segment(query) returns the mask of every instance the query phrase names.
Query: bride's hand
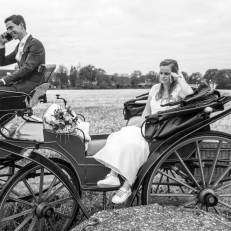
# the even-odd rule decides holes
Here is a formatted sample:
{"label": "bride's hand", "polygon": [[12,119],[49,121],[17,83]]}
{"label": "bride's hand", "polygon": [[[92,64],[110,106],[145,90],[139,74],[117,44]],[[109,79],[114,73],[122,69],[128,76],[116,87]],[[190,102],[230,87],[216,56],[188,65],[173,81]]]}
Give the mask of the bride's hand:
{"label": "bride's hand", "polygon": [[179,70],[179,74],[172,72],[171,75],[171,83],[173,81],[177,81],[179,77],[180,78],[183,78],[183,75]]}
{"label": "bride's hand", "polygon": [[173,72],[171,74],[171,82],[176,81],[178,80],[179,76],[179,75]]}

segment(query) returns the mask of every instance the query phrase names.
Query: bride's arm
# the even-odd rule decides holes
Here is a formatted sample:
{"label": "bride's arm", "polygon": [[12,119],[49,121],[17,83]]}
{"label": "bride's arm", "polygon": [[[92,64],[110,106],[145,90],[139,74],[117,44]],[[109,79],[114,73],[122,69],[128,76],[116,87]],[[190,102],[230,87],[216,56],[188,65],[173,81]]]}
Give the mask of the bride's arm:
{"label": "bride's arm", "polygon": [[145,108],[143,112],[140,120],[138,124],[136,125],[139,127],[141,127],[142,123],[145,121],[145,117],[150,115],[151,113],[151,109],[150,102],[152,98],[150,95],[147,100]]}
{"label": "bride's arm", "polygon": [[181,90],[180,89],[179,96],[182,98],[184,98],[188,95],[192,94],[193,92],[192,88],[189,85],[185,80],[182,73],[180,72],[179,71],[179,75],[175,73],[172,72],[171,74],[175,81],[177,81],[180,86]]}

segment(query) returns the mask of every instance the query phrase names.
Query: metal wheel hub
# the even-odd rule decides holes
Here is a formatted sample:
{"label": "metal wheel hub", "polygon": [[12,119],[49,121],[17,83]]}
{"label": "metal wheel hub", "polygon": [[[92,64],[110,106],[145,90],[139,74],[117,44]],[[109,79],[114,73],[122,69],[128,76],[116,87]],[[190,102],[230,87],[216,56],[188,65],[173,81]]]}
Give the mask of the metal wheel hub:
{"label": "metal wheel hub", "polygon": [[218,199],[215,195],[213,190],[209,188],[205,188],[207,189],[203,189],[199,194],[199,201],[203,204],[209,206],[207,207],[212,207],[216,205],[217,205],[218,201]]}
{"label": "metal wheel hub", "polygon": [[54,212],[54,209],[50,206],[48,202],[41,202],[37,207],[35,211],[35,214],[39,217],[41,217],[48,218],[52,216]]}

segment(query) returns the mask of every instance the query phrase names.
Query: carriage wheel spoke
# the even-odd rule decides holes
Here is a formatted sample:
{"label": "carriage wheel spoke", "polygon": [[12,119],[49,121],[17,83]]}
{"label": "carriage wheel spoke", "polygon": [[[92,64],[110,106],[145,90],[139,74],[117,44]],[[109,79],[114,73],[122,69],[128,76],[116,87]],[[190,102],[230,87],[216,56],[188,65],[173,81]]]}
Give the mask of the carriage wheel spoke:
{"label": "carriage wheel spoke", "polygon": [[163,194],[150,194],[151,196],[164,197],[195,197],[198,195],[196,194],[188,194],[174,193],[165,193]]}
{"label": "carriage wheel spoke", "polygon": [[44,177],[44,168],[42,167],[41,169],[40,178],[39,193],[39,203],[41,201],[43,192]]}
{"label": "carriage wheel spoke", "polygon": [[26,186],[33,197],[35,201],[36,203],[37,201],[37,200],[34,193],[32,189],[25,178],[24,177],[23,181]]}
{"label": "carriage wheel spoke", "polygon": [[[168,193],[170,193],[170,189],[169,184],[167,185],[168,191]],[[167,176],[167,183],[170,183],[169,182],[169,178]],[[168,171],[165,172],[168,174]]]}
{"label": "carriage wheel spoke", "polygon": [[185,164],[184,162],[177,151],[174,152],[177,157],[178,158],[180,162],[183,166],[188,175],[190,176],[191,180],[193,180],[195,184],[196,184],[199,189],[201,189],[201,187],[197,181],[188,168]]}
{"label": "carriage wheel spoke", "polygon": [[56,182],[57,178],[55,176],[51,183],[44,197],[44,199],[48,199],[47,198],[50,194]]}
{"label": "carriage wheel spoke", "polygon": [[22,196],[20,193],[15,190],[12,190],[12,193],[19,197]]}
{"label": "carriage wheel spoke", "polygon": [[15,201],[19,203],[29,205],[29,206],[33,206],[33,204],[27,201],[19,199],[20,198],[16,198],[9,196],[9,200]]}
{"label": "carriage wheel spoke", "polygon": [[38,231],[42,231],[41,224],[41,220],[42,219],[38,218]]}
{"label": "carriage wheel spoke", "polygon": [[37,217],[35,215],[28,229],[28,231],[32,231],[37,221]]}
{"label": "carriage wheel spoke", "polygon": [[[180,188],[182,193],[186,193],[185,192],[182,187],[183,186],[179,186],[179,188]],[[170,170],[171,173],[174,178],[176,178],[176,177],[172,170]]]}
{"label": "carriage wheel spoke", "polygon": [[208,183],[207,181],[207,186],[208,188],[211,183],[213,174],[214,174],[214,172],[217,162],[217,160],[219,156],[221,148],[222,142],[221,140],[220,140],[218,145],[216,154],[215,154],[211,169],[210,168]]}
{"label": "carriage wheel spoke", "polygon": [[[181,188],[182,193],[186,193],[185,192],[182,187],[183,186],[179,186],[180,190]],[[176,178],[176,177],[172,170],[170,170],[171,173],[174,178]]]}
{"label": "carriage wheel spoke", "polygon": [[213,208],[218,215],[220,215],[220,212],[216,209],[215,205]]}
{"label": "carriage wheel spoke", "polygon": [[185,183],[167,174],[160,170],[157,171],[160,173],[161,173],[167,177],[168,177],[173,180],[181,184],[182,185],[183,185],[188,188],[192,189],[193,191],[198,192],[198,190],[194,188],[189,185],[188,185]]}
{"label": "carriage wheel spoke", "polygon": [[47,200],[51,200],[56,194],[64,188],[64,185],[62,185],[51,194],[50,195],[47,199]]}
{"label": "carriage wheel spoke", "polygon": [[177,208],[177,210],[179,210],[192,204],[197,202],[197,198],[195,198],[193,199],[189,201],[188,201]]}
{"label": "carriage wheel spoke", "polygon": [[198,141],[196,141],[196,150],[198,155],[199,167],[202,179],[202,183],[204,188],[206,187],[205,183],[204,172],[203,167],[201,154],[199,146]]}
{"label": "carriage wheel spoke", "polygon": [[29,214],[31,215],[27,216],[24,220],[14,231],[20,231],[23,226],[28,222],[29,222],[29,221],[33,216],[33,214]]}
{"label": "carriage wheel spoke", "polygon": [[33,213],[33,209],[29,209],[29,210],[24,211],[20,213],[7,217],[2,219],[1,222],[3,222],[15,219],[16,218],[20,217],[24,215],[26,215],[32,213]]}
{"label": "carriage wheel spoke", "polygon": [[231,209],[231,205],[228,204],[219,200],[218,203],[221,204],[226,207],[230,209]]}
{"label": "carriage wheel spoke", "polygon": [[71,216],[67,214],[64,214],[56,210],[53,212],[59,215],[64,217],[71,218]]}
{"label": "carriage wheel spoke", "polygon": [[50,220],[49,218],[48,220],[47,220],[50,226],[53,231],[57,231],[56,230],[51,221]]}
{"label": "carriage wheel spoke", "polygon": [[54,205],[56,205],[69,200],[74,200],[73,197],[67,197],[69,198],[62,199],[48,203],[53,206]]}
{"label": "carriage wheel spoke", "polygon": [[218,184],[225,176],[230,170],[231,168],[231,164],[229,164],[229,165],[226,169],[218,178],[217,180],[216,178],[216,180],[213,184],[211,188],[214,189]]}
{"label": "carriage wheel spoke", "polygon": [[218,194],[219,197],[231,197],[231,194]]}
{"label": "carriage wheel spoke", "polygon": [[[160,184],[158,184],[156,188],[155,193],[157,193],[159,189]],[[159,181],[159,183],[162,181],[163,175],[162,173]]]}
{"label": "carriage wheel spoke", "polygon": [[231,182],[221,185],[215,189],[215,193],[216,192],[229,186],[231,186]]}

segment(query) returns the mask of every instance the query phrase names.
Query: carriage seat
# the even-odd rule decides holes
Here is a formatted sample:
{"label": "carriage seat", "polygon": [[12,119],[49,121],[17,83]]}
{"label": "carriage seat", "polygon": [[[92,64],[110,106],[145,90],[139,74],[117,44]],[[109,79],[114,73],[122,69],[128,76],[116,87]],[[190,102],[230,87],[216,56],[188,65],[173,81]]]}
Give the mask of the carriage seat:
{"label": "carriage seat", "polygon": [[36,105],[37,103],[42,102],[46,103],[47,101],[46,92],[49,88],[50,84],[48,82],[53,71],[55,70],[56,66],[55,64],[43,64],[39,66],[38,72],[42,73],[43,75],[40,85],[30,92],[29,95],[30,96],[28,104],[29,104],[29,107],[32,107]]}
{"label": "carriage seat", "polygon": [[107,139],[109,135],[110,134],[94,134],[96,135],[91,135],[91,140],[88,145],[88,149],[86,151],[86,156],[92,156],[94,155],[106,145]]}

